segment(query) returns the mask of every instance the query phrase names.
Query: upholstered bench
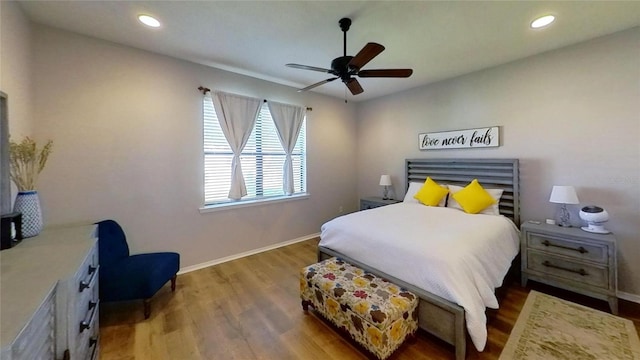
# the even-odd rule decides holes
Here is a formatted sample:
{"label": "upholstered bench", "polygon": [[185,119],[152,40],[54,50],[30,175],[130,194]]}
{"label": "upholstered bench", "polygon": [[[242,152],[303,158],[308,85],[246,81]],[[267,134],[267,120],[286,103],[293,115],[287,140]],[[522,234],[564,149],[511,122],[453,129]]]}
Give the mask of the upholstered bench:
{"label": "upholstered bench", "polygon": [[312,306],[315,310],[338,327],[350,334],[352,338],[372,354],[381,359],[386,359],[401,345],[408,336],[414,336],[418,327],[417,316],[418,299],[414,294],[370,273],[334,257],[306,267],[302,269],[300,282],[302,305],[304,311],[308,311],[308,306]]}

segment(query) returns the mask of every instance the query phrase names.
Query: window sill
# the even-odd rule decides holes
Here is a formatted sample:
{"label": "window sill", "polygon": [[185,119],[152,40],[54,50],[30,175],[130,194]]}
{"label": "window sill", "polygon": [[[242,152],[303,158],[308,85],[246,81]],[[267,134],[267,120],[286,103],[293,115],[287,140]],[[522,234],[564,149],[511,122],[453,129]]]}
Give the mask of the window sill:
{"label": "window sill", "polygon": [[233,209],[271,204],[282,202],[301,200],[307,199],[311,196],[308,192],[303,194],[299,194],[288,196],[284,196],[272,197],[264,199],[232,202],[218,204],[208,205],[199,208],[200,213],[206,213],[226,210]]}

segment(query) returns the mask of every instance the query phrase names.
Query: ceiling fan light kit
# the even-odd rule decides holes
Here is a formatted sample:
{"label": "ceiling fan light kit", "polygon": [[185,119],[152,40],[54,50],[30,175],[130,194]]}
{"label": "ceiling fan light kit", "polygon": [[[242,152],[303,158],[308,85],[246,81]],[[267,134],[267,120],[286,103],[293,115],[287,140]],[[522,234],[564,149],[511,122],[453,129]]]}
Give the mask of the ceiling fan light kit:
{"label": "ceiling fan light kit", "polygon": [[347,18],[342,18],[339,22],[340,27],[343,32],[343,55],[332,60],[330,69],[290,63],[285,66],[298,69],[309,70],[331,74],[335,76],[298,90],[299,91],[306,91],[335,80],[340,79],[347,87],[354,96],[364,91],[362,87],[355,76],[364,78],[368,77],[389,78],[405,78],[411,76],[414,70],[410,69],[384,69],[362,70],[360,69],[382,52],[385,48],[380,44],[371,42],[366,44],[355,56],[347,56],[347,38],[346,34],[352,24],[351,19]]}

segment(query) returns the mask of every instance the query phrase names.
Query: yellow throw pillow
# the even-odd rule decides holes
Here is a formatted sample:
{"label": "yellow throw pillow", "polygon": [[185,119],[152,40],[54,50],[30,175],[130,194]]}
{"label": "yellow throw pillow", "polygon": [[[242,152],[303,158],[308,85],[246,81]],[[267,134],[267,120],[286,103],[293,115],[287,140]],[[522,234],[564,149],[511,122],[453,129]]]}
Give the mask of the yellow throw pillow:
{"label": "yellow throw pillow", "polygon": [[460,205],[465,212],[472,214],[478,213],[491,205],[495,204],[495,200],[479,183],[475,178],[471,183],[461,190],[453,194],[452,196]]}
{"label": "yellow throw pillow", "polygon": [[428,206],[438,206],[440,202],[448,193],[448,189],[444,187],[439,185],[429,177],[428,177],[425,182],[421,189],[413,196],[421,203]]}

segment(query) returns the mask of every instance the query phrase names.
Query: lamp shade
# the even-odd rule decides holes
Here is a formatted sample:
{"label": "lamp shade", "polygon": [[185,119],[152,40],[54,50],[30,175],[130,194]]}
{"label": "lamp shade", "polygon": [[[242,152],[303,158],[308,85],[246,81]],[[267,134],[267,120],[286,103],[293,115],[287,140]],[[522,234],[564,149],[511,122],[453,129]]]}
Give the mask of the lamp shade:
{"label": "lamp shade", "polygon": [[382,175],[380,179],[379,185],[382,186],[391,186],[392,184],[390,175]]}
{"label": "lamp shade", "polygon": [[573,186],[553,186],[549,201],[553,203],[568,204],[579,204],[579,200]]}

